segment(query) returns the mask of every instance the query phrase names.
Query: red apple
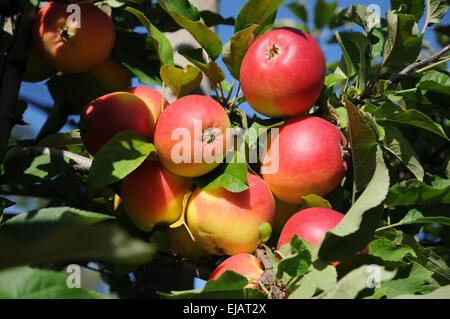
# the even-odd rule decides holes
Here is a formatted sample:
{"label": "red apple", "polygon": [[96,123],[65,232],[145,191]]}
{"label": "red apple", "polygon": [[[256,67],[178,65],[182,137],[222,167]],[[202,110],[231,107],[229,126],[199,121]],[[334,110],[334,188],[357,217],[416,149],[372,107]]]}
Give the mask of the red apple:
{"label": "red apple", "polygon": [[279,127],[279,134],[271,139],[265,155],[262,160],[262,170],[263,178],[276,196],[285,203],[298,204],[302,202],[302,196],[313,194],[325,196],[338,186],[346,174],[347,164],[344,158],[343,148],[347,145],[346,139],[339,129],[329,122],[321,118],[313,116],[300,116],[289,119]]}
{"label": "red apple", "polygon": [[100,83],[104,89],[105,89],[109,92],[123,91],[129,88],[133,75],[130,71],[120,65],[111,57],[109,57],[103,62],[89,71]]}
{"label": "red apple", "polygon": [[82,111],[80,115],[80,129],[83,144],[89,153],[93,155],[107,142],[118,133],[127,130],[132,130],[141,133],[146,134],[149,138],[153,137],[154,120],[152,114],[144,101],[138,97],[128,92],[114,92],[103,96],[89,103]]}
{"label": "red apple", "polygon": [[320,94],[324,83],[326,68],[325,58],[321,49],[313,37],[303,31],[294,28],[284,27],[267,32],[255,40],[246,53],[242,62],[240,73],[240,83],[245,97],[250,106],[257,112],[266,116],[273,117],[296,116],[308,111],[314,105]]}
{"label": "red apple", "polygon": [[109,57],[115,41],[115,29],[112,19],[103,11],[91,3],[69,4],[64,4],[51,1],[43,6],[36,15],[34,30],[34,41],[41,53],[50,63],[56,69],[68,73],[77,73],[87,71],[98,65]]}
{"label": "red apple", "polygon": [[242,253],[229,257],[222,262],[211,274],[208,280],[215,280],[219,278],[224,272],[228,270],[233,271],[247,278],[249,283],[245,288],[258,288],[258,284],[256,282],[262,275],[264,273],[264,269],[262,263],[253,255],[246,253]]}
{"label": "red apple", "polygon": [[249,188],[242,192],[234,193],[222,188],[208,190],[197,188],[192,195],[188,203],[186,213],[187,224],[197,242],[211,254],[222,255],[234,255],[240,253],[253,253],[259,241],[259,226],[266,221],[272,226],[275,212],[275,204],[272,194],[267,186],[259,176],[248,173],[247,180]]}
{"label": "red apple", "polygon": [[295,214],[288,220],[283,228],[278,241],[277,247],[278,251],[284,244],[290,243],[293,236],[295,234],[300,238],[308,241],[315,245],[318,245],[328,231],[329,231],[335,228],[345,215],[329,208],[312,207],[314,208],[308,208],[300,211]]}
{"label": "red apple", "polygon": [[169,224],[173,223],[179,219],[183,212],[183,201],[185,194],[191,190],[192,186],[192,180],[188,178],[175,175],[165,169],[157,159],[148,158],[135,170],[123,179],[121,186],[121,197],[123,206],[127,215],[134,224],[140,229],[144,231],[151,231],[156,224]]}
{"label": "red apple", "polygon": [[231,138],[231,124],[228,116],[221,105],[211,98],[199,95],[188,95],[177,100],[164,109],[157,121],[155,129],[154,142],[161,162],[170,171],[181,176],[194,177],[203,175],[208,173],[218,166],[224,160]]}
{"label": "red apple", "polygon": [[126,91],[135,95],[141,98],[147,105],[152,113],[155,125],[162,111],[162,108],[166,108],[169,104],[167,100],[163,97],[161,93],[155,89],[145,86],[136,86],[126,90]]}

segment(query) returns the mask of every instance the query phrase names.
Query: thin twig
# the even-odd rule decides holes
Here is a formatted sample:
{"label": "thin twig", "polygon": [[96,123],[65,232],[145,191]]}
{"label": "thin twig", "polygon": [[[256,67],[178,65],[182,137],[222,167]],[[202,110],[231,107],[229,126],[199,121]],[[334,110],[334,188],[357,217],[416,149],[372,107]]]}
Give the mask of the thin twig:
{"label": "thin twig", "polygon": [[427,11],[426,20],[422,30],[421,33],[422,34],[424,34],[429,23],[430,17],[431,15],[430,0],[428,0],[426,1]]}
{"label": "thin twig", "polygon": [[450,50],[450,44],[449,44],[437,52],[430,56],[424,59],[420,60],[417,61],[406,67],[396,74],[391,77],[389,81],[390,85],[391,84],[398,82],[404,78],[405,77],[411,76],[417,74],[417,72],[413,73],[411,73],[412,71],[425,65],[426,64],[430,63],[437,62],[440,57]]}

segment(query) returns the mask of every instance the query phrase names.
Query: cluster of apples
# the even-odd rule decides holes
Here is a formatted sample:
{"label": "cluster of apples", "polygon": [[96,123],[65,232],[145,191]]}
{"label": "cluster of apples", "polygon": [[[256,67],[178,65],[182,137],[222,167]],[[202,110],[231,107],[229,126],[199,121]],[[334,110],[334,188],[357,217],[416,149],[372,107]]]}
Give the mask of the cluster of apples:
{"label": "cluster of apples", "polygon": [[[156,147],[157,155],[148,158],[135,170],[122,180],[120,196],[125,212],[133,223],[143,231],[150,232],[156,225],[165,227],[175,254],[199,262],[212,255],[230,255],[211,275],[210,280],[216,279],[226,270],[232,270],[245,276],[254,284],[265,270],[254,254],[260,241],[259,225],[269,223],[278,239],[277,248],[289,242],[294,234],[317,245],[326,233],[337,225],[344,215],[329,208],[309,208],[298,211],[304,196],[312,194],[326,196],[339,185],[346,174],[347,166],[343,150],[348,145],[345,137],[335,125],[319,117],[307,115],[319,96],[323,86],[326,68],[323,53],[314,39],[305,32],[290,28],[281,28],[267,32],[252,43],[242,62],[240,81],[243,92],[250,106],[267,117],[287,119],[269,144],[261,163],[261,175],[248,171],[247,180],[249,188],[241,192],[231,192],[224,188],[204,189],[194,184],[193,178],[202,176],[216,169],[229,151],[227,141],[232,138],[230,134],[231,122],[223,107],[212,98],[198,95],[186,95],[169,104],[159,92],[149,87],[139,86],[123,91],[110,93],[89,103],[81,113],[80,129],[84,146],[93,156],[110,139],[120,131],[131,130],[146,134]],[[188,151],[179,149],[179,140],[187,133]],[[266,172],[265,167],[275,160],[279,163],[276,172]],[[220,161],[205,161],[205,154]],[[280,146],[274,151],[271,147],[275,141]],[[200,159],[194,151],[200,150]]]}
{"label": "cluster of apples", "polygon": [[[197,261],[212,255],[231,255],[212,274],[210,279],[216,279],[224,270],[233,270],[244,275],[253,283],[262,275],[263,267],[253,254],[260,242],[259,225],[269,222],[279,240],[277,248],[288,242],[294,234],[317,245],[326,232],[336,226],[344,215],[327,208],[311,208],[298,211],[304,196],[312,194],[325,196],[339,185],[346,173],[347,166],[343,150],[347,144],[346,139],[337,127],[322,118],[307,115],[319,96],[323,86],[326,68],[323,53],[314,39],[305,32],[291,28],[281,28],[267,32],[252,43],[243,60],[240,75],[240,83],[246,100],[255,111],[268,117],[286,119],[272,141],[280,146],[275,150],[269,144],[262,162],[260,175],[248,171],[247,180],[249,188],[241,192],[232,192],[223,188],[204,189],[195,185],[193,178],[205,175],[217,168],[230,150],[228,142],[231,138],[231,122],[223,107],[212,98],[198,95],[184,96],[170,104],[157,90],[144,86],[130,87],[129,81],[113,87],[112,92],[90,102],[80,114],[80,129],[84,146],[93,157],[103,145],[119,132],[130,130],[147,135],[156,147],[157,155],[148,158],[122,181],[120,196],[125,212],[133,223],[143,231],[152,231],[156,225],[166,226],[172,247],[178,255]],[[41,80],[57,70],[67,73],[91,72],[97,74],[100,81],[116,81],[121,75],[113,75],[101,66],[114,64],[110,57],[115,39],[114,24],[108,15],[90,3],[77,4],[72,17],[69,5],[49,2],[37,12],[31,51],[24,79]],[[179,149],[179,139],[187,133],[188,151]],[[278,171],[269,173],[265,167],[275,160],[279,163]],[[201,150],[198,159],[195,150]],[[205,155],[214,160],[205,160]]]}
{"label": "cluster of apples", "polygon": [[28,53],[28,57],[22,80],[29,82],[37,82],[45,80],[58,72],[73,74],[86,73],[96,78],[102,87],[109,92],[117,91],[128,88],[131,84],[132,73],[114,61],[111,54],[115,41],[115,28],[111,17],[91,3],[87,2],[76,4],[67,4],[51,1],[44,4],[35,15],[34,20],[32,40]]}

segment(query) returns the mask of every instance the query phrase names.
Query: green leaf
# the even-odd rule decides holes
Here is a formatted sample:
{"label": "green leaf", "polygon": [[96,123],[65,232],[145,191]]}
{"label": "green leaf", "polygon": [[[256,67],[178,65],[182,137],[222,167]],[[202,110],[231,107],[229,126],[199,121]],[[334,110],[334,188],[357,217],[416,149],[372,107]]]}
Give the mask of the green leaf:
{"label": "green leaf", "polygon": [[169,41],[166,36],[151,23],[143,13],[136,9],[131,7],[126,7],[125,10],[134,14],[144,26],[147,30],[153,42],[159,57],[160,61],[162,65],[167,64],[172,66],[174,65],[173,54],[173,49]]}
{"label": "green leaf", "polygon": [[331,22],[330,24],[330,28],[334,28],[348,24],[355,23],[363,27],[366,32],[370,32],[380,21],[380,18],[378,14],[370,8],[360,4],[356,4],[348,7],[339,11]]}
{"label": "green leaf", "polygon": [[383,65],[393,64],[394,65],[403,65],[412,63],[416,60],[420,53],[423,35],[418,35],[418,27],[414,15],[406,14],[397,14],[392,11],[388,11],[386,15],[387,18],[389,34],[383,50]]}
{"label": "green leaf", "polygon": [[49,270],[37,269],[25,266],[23,267],[17,267],[0,271],[0,298],[3,299],[102,299],[108,297],[94,291],[90,291],[82,288],[69,288],[67,284],[68,278],[64,273]]}
{"label": "green leaf", "polygon": [[39,264],[65,262],[96,261],[113,261],[134,264],[148,262],[156,251],[153,245],[136,238],[131,237],[124,230],[113,224],[103,224],[85,225],[66,221],[50,222],[31,222],[26,220],[22,222],[4,223],[0,230],[0,240],[2,244],[0,248],[0,268],[4,268],[30,264]]}
{"label": "green leaf", "polygon": [[167,293],[159,293],[163,298],[174,299],[247,299],[259,299],[266,298],[265,294],[255,289],[243,288],[248,284],[248,280],[243,276],[233,271],[227,270],[217,279],[208,281],[202,289],[186,291],[182,291]]}
{"label": "green leaf", "polygon": [[347,78],[343,75],[339,73],[333,73],[327,76],[326,75],[325,82],[325,86],[329,87],[332,86],[337,83],[341,81],[346,79]]}
{"label": "green leaf", "polygon": [[393,298],[400,295],[409,294],[413,294],[421,290],[423,286],[433,273],[420,265],[420,264],[413,262],[408,278],[396,279],[381,283],[381,287],[376,289],[374,294],[378,297],[385,295],[389,299]]}
{"label": "green leaf", "polygon": [[337,280],[337,276],[336,267],[330,264],[324,262],[320,260],[315,260],[311,265],[310,270],[305,274],[301,278],[301,279],[288,286],[289,292],[288,299],[308,299],[312,297],[317,291],[325,291],[331,289],[335,285]]}
{"label": "green leaf", "polygon": [[195,21],[199,20],[201,15],[198,9],[187,0],[163,0],[164,4],[168,10],[176,12],[179,15],[185,18],[190,20]]}
{"label": "green leaf", "polygon": [[412,209],[406,214],[407,215],[395,224],[398,225],[404,225],[408,224],[425,223],[439,223],[448,226],[450,226],[450,218],[441,216],[425,217],[423,215],[420,211],[416,209]]}
{"label": "green leaf", "polygon": [[429,7],[430,12],[429,25],[435,24],[441,21],[441,20],[445,15],[447,12],[449,8],[449,4],[448,0],[430,0],[430,9]]}
{"label": "green leaf", "polygon": [[206,75],[209,80],[212,89],[216,88],[218,84],[225,80],[225,75],[221,68],[216,62],[212,61],[205,63],[203,59],[203,51],[201,48],[197,49],[184,48],[180,48],[178,52],[198,68]]}
{"label": "green leaf", "polygon": [[355,189],[357,191],[365,187],[371,178],[376,167],[376,162],[377,138],[375,133],[361,112],[344,96],[344,100],[347,112],[347,125],[348,137],[351,147],[353,165]]}
{"label": "green leaf", "polygon": [[423,181],[424,174],[424,170],[422,166],[419,161],[418,156],[408,141],[399,130],[394,127],[386,126],[385,131],[384,148],[390,152],[406,166],[414,175],[419,180]]}
{"label": "green leaf", "polygon": [[450,95],[450,76],[445,73],[438,71],[434,70],[432,71],[424,72],[417,86],[418,89],[423,90],[431,91],[442,94]]}
{"label": "green leaf", "polygon": [[404,5],[406,6],[406,10],[402,10],[402,13],[412,14],[415,18],[418,23],[423,16],[425,12],[425,0],[391,0],[391,6],[392,10],[399,10],[403,4]]}
{"label": "green leaf", "polygon": [[327,208],[331,209],[332,207],[330,203],[325,199],[318,195],[313,194],[309,194],[311,195],[302,196],[302,203],[300,207],[300,210],[313,207],[320,207]]}
{"label": "green leaf", "polygon": [[295,15],[301,20],[305,22],[306,24],[308,21],[308,16],[307,7],[305,1],[301,0],[297,0],[296,2],[293,2],[286,4],[286,7]]}
{"label": "green leaf", "polygon": [[159,54],[156,50],[154,40],[145,34],[141,34],[134,32],[116,29],[116,38],[114,47],[111,53],[112,58],[123,67],[127,69],[136,76],[141,83],[149,85],[160,85],[162,84],[159,73],[161,65],[160,54],[165,60],[170,61],[170,52],[167,58],[164,58],[163,52],[166,50],[162,48],[167,48],[167,51],[171,51],[168,46],[161,46],[165,42],[161,41],[161,45],[159,48]]}
{"label": "green leaf", "polygon": [[304,275],[308,270],[311,263],[311,254],[309,250],[305,244],[301,241],[295,233],[290,242],[291,251],[289,256],[285,256],[278,264],[276,276],[280,279],[282,278],[284,273],[292,277],[298,277]]}
{"label": "green leaf", "polygon": [[381,219],[382,204],[388,192],[389,184],[389,173],[384,161],[382,152],[380,147],[377,147],[376,160],[376,167],[375,171],[371,177],[371,180],[363,192],[345,215],[338,225],[326,234],[320,245],[318,253],[319,258],[329,261],[338,261],[350,257],[365,247],[372,237]]}
{"label": "green leaf", "polygon": [[404,245],[398,245],[392,241],[382,238],[384,239],[379,239],[372,241],[369,245],[369,254],[379,257],[386,261],[400,261],[407,255],[411,255],[415,256],[415,252],[411,247]]}
{"label": "green leaf", "polygon": [[[374,273],[374,269],[368,266],[371,265],[363,265],[353,270],[348,273],[337,282],[335,286],[325,292],[323,299],[354,299],[362,289],[368,288],[369,284],[373,284],[370,280],[370,276]],[[383,267],[379,266],[376,269],[380,277],[379,278],[380,282],[387,281],[391,280],[395,276],[396,272],[387,270]]]}
{"label": "green leaf", "polygon": [[268,241],[271,236],[272,232],[272,228],[270,224],[266,222],[265,222],[261,224],[258,229],[259,237],[259,241],[262,243],[264,243]]}
{"label": "green leaf", "polygon": [[231,192],[242,192],[249,188],[247,181],[247,175],[248,171],[246,162],[243,153],[234,151],[233,160],[228,163],[223,163],[211,172],[200,177],[195,178],[194,181],[198,186],[206,190],[211,189],[215,189],[223,187]]}
{"label": "green leaf", "polygon": [[182,69],[165,64],[161,67],[160,74],[163,81],[170,87],[173,92],[178,98],[186,95],[190,93],[194,90],[200,85],[202,78],[202,72],[197,66],[187,65],[185,69]]}
{"label": "green leaf", "polygon": [[39,4],[39,0],[18,0],[19,3],[26,12],[31,12],[31,11],[36,9],[36,8]]}
{"label": "green leaf", "polygon": [[377,122],[386,122],[396,124],[408,125],[418,127],[427,130],[440,136],[447,140],[449,140],[444,131],[441,125],[431,120],[428,116],[421,112],[415,109],[411,109],[405,110],[400,106],[391,102],[386,102],[374,110],[373,114]]}
{"label": "green leaf", "polygon": [[[210,58],[214,61],[218,58],[221,53],[222,49],[222,44],[220,39],[218,35],[204,24],[200,21],[193,21],[191,18],[193,17],[187,17],[180,14],[178,8],[171,5],[173,1],[163,0],[158,0],[158,2],[163,9],[170,15],[175,22],[190,33],[205,50]],[[178,11],[173,11],[176,9]]]}
{"label": "green leaf", "polygon": [[148,137],[146,135],[132,131],[124,131],[117,134],[103,146],[100,149],[96,154],[91,167],[87,182],[89,187],[94,188],[109,185],[122,179],[134,170],[148,157],[151,152],[155,151],[154,145],[148,141]]}
{"label": "green leaf", "polygon": [[315,4],[314,15],[314,23],[317,29],[321,29],[325,27],[332,21],[336,14],[336,10],[338,2],[339,1],[335,1],[330,3],[324,0],[317,0]]}
{"label": "green leaf", "polygon": [[52,207],[40,209],[36,211],[24,213],[17,215],[6,222],[0,226],[0,231],[3,225],[15,223],[42,222],[58,222],[77,223],[85,225],[89,225],[100,222],[108,220],[114,219],[115,217],[109,215],[92,212],[78,209],[70,207]]}
{"label": "green leaf", "polygon": [[239,33],[238,32],[248,28],[253,25],[258,25],[258,27],[253,34],[257,37],[268,31],[272,25],[275,20],[276,15],[279,7],[285,0],[248,0],[239,12],[236,19],[235,26],[235,33]]}
{"label": "green leaf", "polygon": [[257,25],[253,25],[240,31],[239,31],[233,35],[230,39],[225,45],[223,49],[222,56],[223,61],[233,77],[239,80],[240,76],[240,70],[243,59],[250,45],[253,33],[257,27]]}
{"label": "green leaf", "polygon": [[430,186],[418,180],[413,179],[411,180],[406,180],[394,185],[390,188],[386,198],[385,203],[388,207],[397,206],[424,205],[450,204],[450,186],[443,188],[438,188]]}
{"label": "green leaf", "polygon": [[397,295],[394,299],[448,299],[450,294],[450,285],[440,287],[436,289],[432,292],[427,294],[420,295],[412,294]]}

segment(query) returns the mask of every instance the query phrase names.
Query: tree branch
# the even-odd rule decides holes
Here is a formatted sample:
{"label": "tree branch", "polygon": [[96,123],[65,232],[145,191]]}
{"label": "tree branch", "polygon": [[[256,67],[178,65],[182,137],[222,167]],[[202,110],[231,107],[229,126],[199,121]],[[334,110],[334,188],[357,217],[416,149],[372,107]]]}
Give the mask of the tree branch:
{"label": "tree branch", "polygon": [[31,146],[25,150],[14,153],[11,157],[6,160],[8,161],[15,160],[22,157],[32,157],[41,155],[45,155],[65,157],[71,159],[74,163],[72,167],[76,171],[80,173],[85,174],[89,173],[90,168],[92,164],[92,160],[88,158],[68,151],[56,149],[40,146]]}
{"label": "tree branch", "polygon": [[272,298],[277,299],[287,299],[287,289],[280,282],[276,277],[276,275],[272,265],[267,255],[265,248],[259,245],[256,250],[256,257],[260,260],[264,267],[264,272],[262,276],[258,280],[271,294]]}
{"label": "tree branch", "polygon": [[390,78],[389,83],[392,84],[398,82],[404,78],[410,76],[417,74],[417,72],[410,73],[414,70],[425,65],[426,64],[436,62],[442,56],[447,52],[450,50],[450,44],[449,44],[439,51],[424,59],[415,62],[401,70],[400,72],[394,75]]}

